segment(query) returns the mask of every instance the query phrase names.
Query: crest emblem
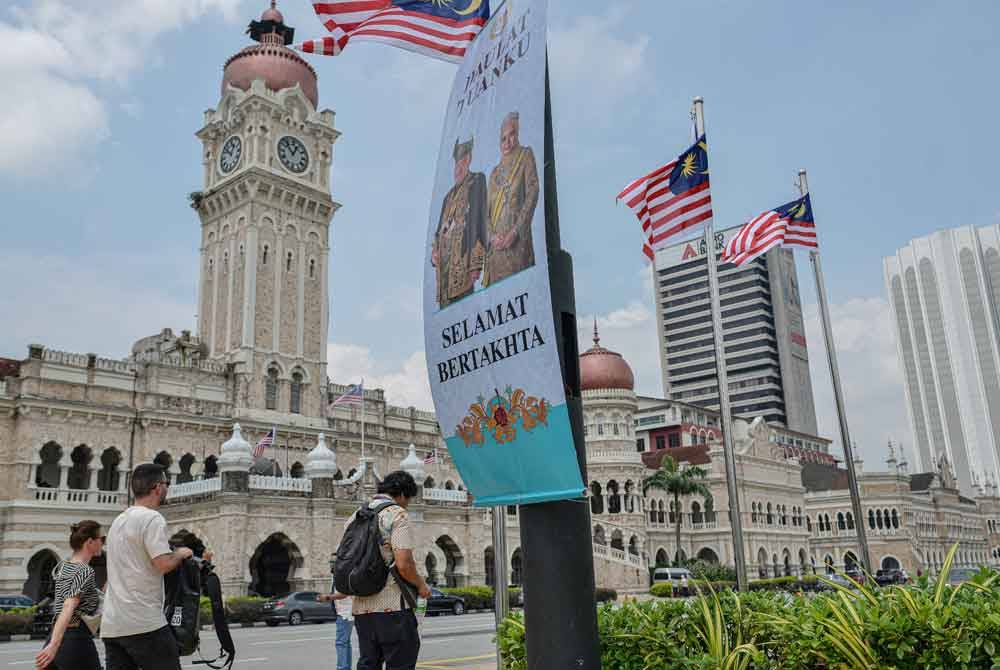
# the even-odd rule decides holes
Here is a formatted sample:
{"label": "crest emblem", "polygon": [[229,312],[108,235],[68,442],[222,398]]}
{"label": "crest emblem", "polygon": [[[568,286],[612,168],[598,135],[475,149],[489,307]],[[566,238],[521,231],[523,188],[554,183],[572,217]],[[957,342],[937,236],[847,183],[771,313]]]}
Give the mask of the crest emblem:
{"label": "crest emblem", "polygon": [[456,428],[456,433],[463,441],[466,447],[474,445],[485,446],[487,434],[498,444],[506,444],[516,439],[519,430],[532,431],[540,424],[548,426],[549,404],[545,399],[527,395],[523,389],[513,389],[508,385],[503,395],[498,391],[488,400],[481,396],[469,408],[469,412]]}

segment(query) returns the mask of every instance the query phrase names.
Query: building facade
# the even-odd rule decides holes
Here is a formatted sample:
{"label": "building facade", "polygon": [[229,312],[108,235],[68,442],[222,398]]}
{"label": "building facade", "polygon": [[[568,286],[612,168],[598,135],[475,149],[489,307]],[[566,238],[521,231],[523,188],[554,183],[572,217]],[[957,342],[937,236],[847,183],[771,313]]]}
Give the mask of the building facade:
{"label": "building facade", "polygon": [[[741,267],[720,263],[718,277],[731,401],[734,415],[749,419],[762,415],[768,423],[815,435],[817,428],[804,327],[794,257],[789,249],[777,248]],[[654,265],[654,289],[664,394],[668,398],[717,410],[719,406],[705,242],[697,240],[681,243],[657,252]],[[716,232],[715,258],[739,227]]]}
{"label": "building facade", "polygon": [[884,273],[901,365],[917,463],[924,470],[933,469],[943,456],[954,465],[961,492],[970,496],[985,477],[996,478],[1000,473],[1000,324],[997,311],[1000,306],[1000,225],[978,228],[968,226],[942,231],[914,240],[884,261]]}

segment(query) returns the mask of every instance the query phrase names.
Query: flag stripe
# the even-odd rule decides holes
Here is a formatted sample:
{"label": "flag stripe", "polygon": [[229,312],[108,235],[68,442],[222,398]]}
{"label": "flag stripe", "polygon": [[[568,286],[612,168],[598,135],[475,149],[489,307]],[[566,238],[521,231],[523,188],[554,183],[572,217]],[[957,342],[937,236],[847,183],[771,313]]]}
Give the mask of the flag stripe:
{"label": "flag stripe", "polygon": [[458,61],[464,57],[466,50],[485,24],[489,7],[484,1],[482,14],[468,18],[450,18],[415,9],[406,9],[393,5],[390,0],[346,0],[313,3],[314,9],[321,22],[333,36],[334,41],[308,40],[295,47],[307,53],[327,55],[339,55],[351,40],[383,43],[450,61]]}
{"label": "flag stripe", "polygon": [[[799,200],[761,214],[748,221],[735,236],[731,238],[723,252],[722,260],[737,265],[741,265],[764,254],[772,248],[798,246],[810,248],[818,248],[815,223],[810,219],[811,211],[807,195]],[[796,219],[795,216],[806,217]]]}
{"label": "flag stripe", "polygon": [[[619,193],[617,199],[625,202],[633,211],[639,222],[644,235],[643,254],[651,260],[655,259],[655,252],[666,246],[669,240],[685,230],[710,220],[713,215],[707,165],[707,145],[703,136],[676,159],[627,184]],[[677,170],[678,163],[683,159],[684,169]]]}

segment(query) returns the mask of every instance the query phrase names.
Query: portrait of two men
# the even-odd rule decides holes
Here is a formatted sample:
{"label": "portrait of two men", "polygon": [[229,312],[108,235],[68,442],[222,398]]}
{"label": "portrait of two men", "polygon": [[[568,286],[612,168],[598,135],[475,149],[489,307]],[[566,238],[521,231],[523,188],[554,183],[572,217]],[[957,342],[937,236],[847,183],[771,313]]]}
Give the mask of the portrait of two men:
{"label": "portrait of two men", "polygon": [[434,239],[431,260],[436,270],[436,291],[438,306],[442,309],[475,292],[477,281],[482,289],[535,265],[531,225],[539,197],[539,178],[532,148],[520,145],[518,112],[511,112],[503,120],[499,137],[500,159],[487,178],[485,174],[470,170],[474,148],[474,138],[464,142],[456,141],[453,153],[454,165],[454,182],[444,199]]}

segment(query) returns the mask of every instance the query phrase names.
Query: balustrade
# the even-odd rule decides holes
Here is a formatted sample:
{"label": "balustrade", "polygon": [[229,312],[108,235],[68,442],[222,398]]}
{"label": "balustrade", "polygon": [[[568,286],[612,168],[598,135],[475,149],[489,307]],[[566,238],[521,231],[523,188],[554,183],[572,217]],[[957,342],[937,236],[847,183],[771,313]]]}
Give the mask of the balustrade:
{"label": "balustrade", "polygon": [[127,496],[123,491],[103,491],[87,489],[52,488],[30,485],[29,490],[30,498],[36,502],[57,505],[67,505],[85,508],[122,508],[126,506]]}
{"label": "balustrade", "polygon": [[207,479],[197,480],[171,486],[168,490],[167,501],[173,501],[181,498],[205,495],[216,492],[221,491],[221,478],[217,477]]}
{"label": "balustrade", "polygon": [[249,488],[259,490],[272,490],[288,492],[296,492],[309,493],[312,489],[312,480],[304,478],[295,478],[272,476],[254,475],[250,475],[249,482]]}
{"label": "balustrade", "polygon": [[434,488],[425,488],[423,491],[423,499],[430,501],[450,502],[459,503],[466,503],[468,500],[468,492],[463,490],[453,490]]}

